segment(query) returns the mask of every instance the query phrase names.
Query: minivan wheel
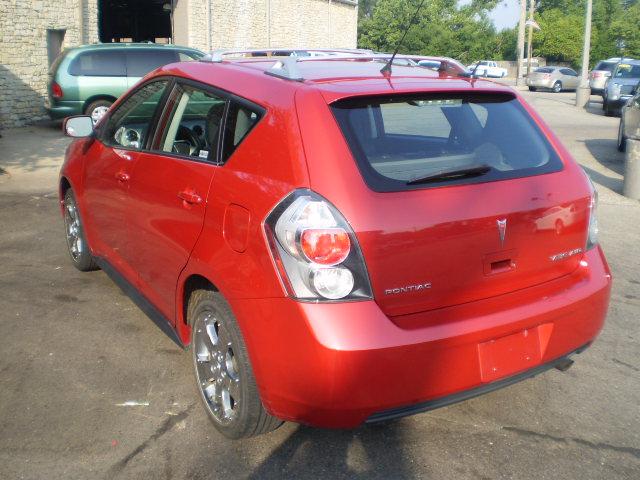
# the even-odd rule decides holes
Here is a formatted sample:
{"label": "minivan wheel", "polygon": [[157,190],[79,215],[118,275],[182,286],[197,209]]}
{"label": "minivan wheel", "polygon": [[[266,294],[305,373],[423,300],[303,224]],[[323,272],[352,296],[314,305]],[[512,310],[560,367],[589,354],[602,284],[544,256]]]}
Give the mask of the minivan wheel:
{"label": "minivan wheel", "polygon": [[554,93],[558,93],[561,92],[562,88],[562,85],[560,81],[556,81],[553,86],[552,89]]}
{"label": "minivan wheel", "polygon": [[626,148],[626,138],[624,135],[624,117],[621,117],[621,119],[619,125],[618,134],[617,145],[618,151],[623,152],[625,152]]}
{"label": "minivan wheel", "polygon": [[89,271],[98,269],[95,259],[91,254],[88,244],[86,240],[79,212],[73,191],[70,187],[65,193],[64,200],[64,222],[68,251],[74,266],[81,271]]}
{"label": "minivan wheel", "polygon": [[112,104],[113,102],[106,100],[97,100],[88,105],[85,110],[85,114],[91,117],[94,125],[104,116]]}
{"label": "minivan wheel", "polygon": [[279,427],[283,422],[267,413],[262,404],[244,341],[242,335],[229,305],[220,293],[210,290],[197,290],[191,294],[188,306],[187,318],[192,328],[191,339],[191,347],[195,374],[199,395],[209,416],[217,430],[227,437],[235,439],[249,437],[269,432]]}

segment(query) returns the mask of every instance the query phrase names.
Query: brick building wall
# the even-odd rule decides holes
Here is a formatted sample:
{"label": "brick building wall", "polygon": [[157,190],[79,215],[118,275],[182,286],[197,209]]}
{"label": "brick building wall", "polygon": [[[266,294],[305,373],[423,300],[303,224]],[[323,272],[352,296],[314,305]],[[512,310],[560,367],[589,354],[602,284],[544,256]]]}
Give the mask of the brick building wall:
{"label": "brick building wall", "polygon": [[[224,48],[297,47],[320,48],[355,48],[357,37],[357,0],[174,0],[177,9],[174,17],[175,43],[207,51]],[[43,105],[46,94],[49,63],[47,49],[47,29],[65,30],[63,48],[97,42],[99,37],[98,26],[98,0],[0,0],[0,129],[32,123],[47,117]]]}

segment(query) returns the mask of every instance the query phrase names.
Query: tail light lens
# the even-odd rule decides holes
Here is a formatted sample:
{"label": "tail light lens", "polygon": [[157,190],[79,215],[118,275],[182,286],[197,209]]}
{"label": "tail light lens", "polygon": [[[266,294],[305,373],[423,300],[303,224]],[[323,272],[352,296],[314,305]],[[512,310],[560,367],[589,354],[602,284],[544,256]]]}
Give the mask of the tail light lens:
{"label": "tail light lens", "polygon": [[52,82],[51,93],[52,91],[52,97],[59,99],[63,98],[63,91],[61,87],[56,81]]}
{"label": "tail light lens", "polygon": [[275,262],[288,295],[299,300],[308,301],[337,301],[372,299],[371,287],[363,256],[353,230],[337,209],[321,196],[309,190],[303,189],[295,191],[280,202],[268,216],[264,223],[265,233]]}

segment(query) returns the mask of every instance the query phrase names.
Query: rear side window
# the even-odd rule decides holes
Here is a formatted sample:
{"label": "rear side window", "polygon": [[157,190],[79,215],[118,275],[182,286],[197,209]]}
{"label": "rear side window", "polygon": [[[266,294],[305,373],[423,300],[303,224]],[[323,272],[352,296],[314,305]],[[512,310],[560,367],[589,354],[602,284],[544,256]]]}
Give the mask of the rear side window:
{"label": "rear side window", "polygon": [[[561,170],[562,162],[535,123],[516,99],[509,95],[430,94],[405,97],[374,97],[343,100],[332,105],[332,110],[368,185],[375,191],[395,191],[458,184],[486,182],[541,174]],[[440,173],[464,170],[483,171],[475,176],[448,176],[442,179]]]}
{"label": "rear side window", "polygon": [[126,76],[124,52],[115,51],[92,51],[79,54],[73,61],[69,68],[69,74],[76,76],[106,76],[117,77]]}
{"label": "rear side window", "polygon": [[161,66],[179,61],[178,52],[168,50],[162,51],[158,51],[154,49],[148,49],[146,50],[134,50],[126,52],[126,62],[127,76],[132,77],[142,77],[151,71]]}
{"label": "rear side window", "polygon": [[536,68],[535,72],[540,73],[551,73],[555,70],[552,68],[546,67]]}
{"label": "rear side window", "polygon": [[261,117],[260,113],[237,102],[231,101],[229,107],[224,134],[222,157],[222,161],[226,162],[240,144],[247,136],[252,129],[257,124]]}

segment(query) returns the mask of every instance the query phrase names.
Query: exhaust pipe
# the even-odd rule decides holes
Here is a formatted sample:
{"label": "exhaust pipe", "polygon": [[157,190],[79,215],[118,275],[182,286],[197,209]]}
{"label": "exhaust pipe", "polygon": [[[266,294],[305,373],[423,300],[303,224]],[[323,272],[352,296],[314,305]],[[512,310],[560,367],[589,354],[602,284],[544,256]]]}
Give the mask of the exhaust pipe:
{"label": "exhaust pipe", "polygon": [[562,372],[564,372],[568,370],[574,363],[574,361],[569,358],[564,358],[559,361],[555,366],[556,369]]}

